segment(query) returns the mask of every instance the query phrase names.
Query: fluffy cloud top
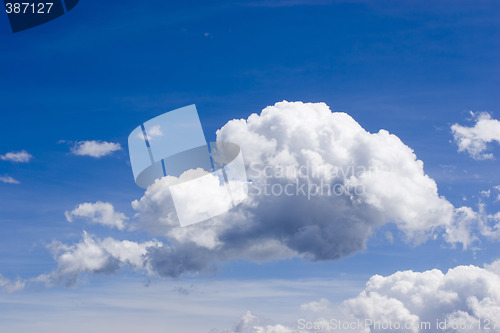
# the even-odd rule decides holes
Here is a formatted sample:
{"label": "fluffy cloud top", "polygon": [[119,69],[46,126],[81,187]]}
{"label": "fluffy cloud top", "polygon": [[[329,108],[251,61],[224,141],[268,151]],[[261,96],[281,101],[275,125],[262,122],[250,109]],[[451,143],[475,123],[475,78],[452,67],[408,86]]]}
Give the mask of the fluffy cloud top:
{"label": "fluffy cloud top", "polygon": [[[434,329],[437,320],[441,322],[447,320],[449,332],[500,332],[500,288],[500,276],[495,271],[474,266],[459,266],[450,270],[445,274],[436,269],[420,273],[411,271],[398,272],[388,277],[384,277],[376,275],[369,280],[364,291],[357,297],[345,302],[344,306],[348,313],[363,320],[368,318],[381,323],[386,322],[412,323],[405,332],[415,332],[426,331],[418,327],[423,322],[430,322]],[[453,324],[467,323],[465,329],[452,329]],[[366,332],[374,332],[378,330],[373,327]]]}
{"label": "fluffy cloud top", "polygon": [[[299,331],[297,331],[291,328],[281,324],[274,325],[266,323],[267,321],[255,315],[250,311],[247,311],[241,318],[239,322],[235,326],[233,329],[217,330],[215,329],[210,331],[210,333],[295,333]],[[300,331],[300,333],[305,332],[306,331]]]}
{"label": "fluffy cloud top", "polygon": [[17,152],[9,152],[4,155],[0,155],[0,159],[3,160],[18,163],[25,163],[29,162],[32,158],[33,157],[31,154],[24,150]]}
{"label": "fluffy cloud top", "polygon": [[459,152],[466,151],[472,158],[480,160],[485,159],[493,159],[493,154],[485,152],[488,143],[495,142],[500,143],[500,120],[492,119],[490,114],[485,112],[477,113],[470,112],[475,119],[476,123],[473,127],[468,127],[457,124],[452,125],[451,128],[456,144],[457,143]]}
{"label": "fluffy cloud top", "polygon": [[[324,183],[338,185],[337,196],[329,197],[323,202],[324,208],[334,208],[337,216],[340,212],[343,218],[354,213],[354,208],[345,213],[332,206],[339,201],[348,201],[347,205],[374,211],[375,217],[362,216],[362,224],[375,225],[387,222],[395,222],[412,237],[437,225],[445,225],[451,222],[452,206],[446,200],[438,195],[436,183],[424,173],[422,161],[418,160],[412,150],[397,137],[384,130],[374,133],[367,132],[351,117],[344,113],[332,113],[324,103],[294,103],[282,102],[267,108],[259,115],[253,114],[246,120],[234,120],[225,125],[218,133],[217,140],[235,142],[241,146],[248,166],[252,169],[264,168],[276,170],[301,170],[305,167],[308,173],[307,180],[320,185]],[[288,174],[284,177],[276,174],[275,181],[296,181],[300,176]],[[257,170],[254,180],[270,179],[261,170]]]}
{"label": "fluffy cloud top", "polygon": [[20,182],[12,177],[7,175],[5,176],[0,176],[0,182],[6,183],[9,184],[19,184]]}
{"label": "fluffy cloud top", "polygon": [[97,202],[95,203],[83,203],[78,205],[74,210],[65,212],[65,215],[68,222],[72,222],[76,218],[80,218],[85,219],[93,223],[101,224],[110,227],[115,227],[120,230],[123,230],[125,227],[125,221],[128,219],[123,213],[115,211],[115,210],[112,204],[105,202]]}
{"label": "fluffy cloud top", "polygon": [[80,141],[75,144],[71,149],[72,154],[82,156],[90,156],[95,158],[99,158],[105,156],[110,155],[114,152],[123,149],[119,143],[115,143],[103,141],[97,141],[93,140],[91,141]]}
{"label": "fluffy cloud top", "polygon": [[[402,271],[386,277],[375,275],[368,281],[364,290],[356,297],[346,300],[338,306],[332,304],[326,298],[301,305],[301,317],[292,317],[284,322],[278,323],[257,316],[248,311],[232,329],[214,331],[222,333],[300,333],[327,332],[361,332],[365,333],[376,332],[448,332],[452,333],[465,332],[500,332],[500,290],[498,286],[500,282],[500,259],[485,268],[474,266],[460,266],[450,269],[446,274],[436,269],[424,272]],[[325,294],[330,293],[326,289]]]}

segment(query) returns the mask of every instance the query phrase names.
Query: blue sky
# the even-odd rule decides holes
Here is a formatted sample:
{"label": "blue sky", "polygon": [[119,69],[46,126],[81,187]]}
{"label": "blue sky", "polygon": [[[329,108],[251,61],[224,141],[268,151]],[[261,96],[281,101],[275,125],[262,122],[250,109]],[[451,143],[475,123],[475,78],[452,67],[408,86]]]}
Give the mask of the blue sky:
{"label": "blue sky", "polygon": [[[493,119],[500,119],[500,62],[500,5],[494,1],[437,1],[423,5],[415,1],[299,1],[207,2],[123,1],[113,3],[91,0],[83,0],[70,13],[34,29],[12,34],[8,29],[5,15],[0,18],[0,61],[3,65],[0,83],[0,109],[2,116],[0,155],[25,150],[34,157],[26,164],[0,160],[0,176],[12,176],[19,184],[0,183],[0,274],[9,279],[34,277],[53,270],[57,265],[45,245],[55,240],[70,244],[79,242],[83,230],[99,236],[143,242],[153,237],[145,231],[124,232],[81,222],[68,223],[63,213],[84,202],[111,202],[116,210],[132,217],[134,213],[129,203],[144,196],[144,191],[135,185],[127,152],[127,136],[139,124],[160,114],[190,104],[196,104],[207,140],[215,141],[215,132],[230,120],[244,118],[280,101],[325,102],[334,111],[346,112],[366,130],[373,133],[385,129],[399,137],[424,163],[425,172],[436,181],[439,190],[456,208],[466,204],[477,211],[479,201],[485,202],[488,215],[500,211],[494,187],[500,185],[498,169],[499,145],[493,141],[487,149],[498,159],[475,160],[465,152],[458,152],[451,129],[452,124],[474,126],[469,111],[490,113]],[[241,259],[219,264],[218,273],[194,277],[195,282],[212,281],[330,279],[354,281],[360,292],[368,278],[374,274],[389,275],[399,270],[423,271],[434,268],[445,270],[463,264],[483,265],[499,258],[499,242],[483,239],[471,249],[454,248],[439,238],[414,247],[404,241],[394,225],[385,225],[370,238],[366,250],[336,261],[311,262],[295,258],[256,264]],[[77,298],[85,292],[95,295],[119,283],[142,293],[145,275],[125,270],[117,274],[92,276],[69,291],[62,287],[44,289],[41,296],[31,289],[7,296],[0,306],[4,311],[14,303],[25,304],[41,297],[65,297],[67,292]],[[76,141],[97,140],[119,143],[124,149],[100,158],[70,154]],[[178,280],[153,278],[153,285],[160,291],[175,283],[190,285],[193,276]],[[386,231],[394,232],[395,240],[391,244],[384,236]],[[19,305],[16,309],[18,315],[34,310]],[[492,192],[489,198],[481,197],[480,191]],[[11,330],[17,322],[9,321]]]}

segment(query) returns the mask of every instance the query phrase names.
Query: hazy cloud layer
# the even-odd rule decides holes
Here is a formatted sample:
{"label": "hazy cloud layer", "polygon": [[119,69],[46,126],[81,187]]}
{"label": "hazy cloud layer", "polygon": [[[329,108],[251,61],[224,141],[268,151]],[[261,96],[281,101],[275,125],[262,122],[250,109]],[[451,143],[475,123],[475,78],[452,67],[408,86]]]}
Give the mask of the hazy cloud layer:
{"label": "hazy cloud layer", "polygon": [[458,124],[451,125],[451,128],[455,141],[458,146],[458,151],[461,152],[466,151],[472,158],[480,160],[494,158],[493,154],[484,152],[488,149],[488,143],[495,142],[500,145],[500,121],[492,118],[490,114],[486,112],[475,113],[471,111],[471,115],[474,117],[475,123],[473,127],[462,126]]}

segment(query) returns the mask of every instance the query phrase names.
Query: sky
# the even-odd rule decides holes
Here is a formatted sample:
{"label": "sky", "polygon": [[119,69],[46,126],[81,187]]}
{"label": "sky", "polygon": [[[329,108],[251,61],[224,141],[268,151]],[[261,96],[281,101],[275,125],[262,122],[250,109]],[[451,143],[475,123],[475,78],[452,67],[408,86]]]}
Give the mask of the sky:
{"label": "sky", "polygon": [[[499,314],[500,244],[500,107],[500,5],[495,1],[437,1],[423,4],[416,1],[206,1],[172,2],[168,1],[116,2],[82,0],[72,11],[50,22],[22,32],[11,33],[6,15],[0,15],[0,111],[2,115],[0,158],[0,328],[2,332],[89,330],[93,329],[131,332],[144,328],[152,332],[307,332],[298,326],[298,318],[324,323],[319,318],[386,318],[409,322],[458,319],[472,321],[476,326]],[[314,165],[325,168],[373,167],[375,172],[335,178],[350,189],[360,186],[365,190],[357,196],[315,197],[249,194],[248,200],[222,216],[182,229],[170,218],[171,200],[166,181],[160,180],[146,191],[135,184],[128,152],[128,135],[140,124],[163,113],[195,103],[207,141],[229,141],[240,145],[249,177],[257,184],[285,185],[291,179],[249,173],[257,164],[263,167]],[[414,301],[419,297],[434,310],[434,315]],[[404,282],[412,287],[398,294],[397,286]],[[309,179],[312,183],[333,180],[322,176]],[[446,303],[437,295],[452,295]]]}

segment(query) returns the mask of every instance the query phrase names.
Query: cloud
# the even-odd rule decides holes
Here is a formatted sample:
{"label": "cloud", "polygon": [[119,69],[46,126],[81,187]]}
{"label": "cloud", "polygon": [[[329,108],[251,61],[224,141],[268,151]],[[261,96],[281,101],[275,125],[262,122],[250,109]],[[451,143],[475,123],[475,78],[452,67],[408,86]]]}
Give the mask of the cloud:
{"label": "cloud", "polygon": [[482,235],[492,240],[496,241],[500,241],[500,211],[495,214],[487,214],[481,211],[484,209],[480,207],[481,214],[479,216],[479,221],[480,231]]}
{"label": "cloud", "polygon": [[453,225],[447,228],[445,239],[451,243],[462,243],[465,249],[472,243],[479,240],[478,236],[480,235],[492,241],[500,241],[500,212],[493,214],[486,213],[486,205],[480,201],[478,205],[478,210],[477,212],[468,207],[462,207],[456,210],[457,213]]}
{"label": "cloud", "polygon": [[[396,136],[384,130],[374,133],[367,132],[349,115],[331,111],[325,103],[280,102],[263,110],[261,114],[253,114],[247,119],[231,120],[217,132],[217,141],[236,143],[241,147],[250,180],[250,193],[246,201],[219,217],[184,228],[180,228],[166,178],[160,179],[149,187],[142,198],[131,203],[137,217],[143,227],[153,233],[167,238],[170,246],[147,252],[151,267],[163,276],[177,276],[183,272],[204,271],[212,262],[245,259],[259,262],[299,256],[309,260],[336,260],[363,250],[368,239],[375,229],[387,223],[395,223],[409,242],[421,243],[440,230],[448,234],[446,240],[453,243],[460,242],[466,247],[475,239],[467,233],[470,221],[458,218],[467,213],[464,208],[456,210],[444,197],[439,196],[436,182],[425,174],[422,161],[418,160],[413,151]],[[197,210],[197,201],[191,201],[184,203]],[[185,264],[180,258],[186,258]]]}
{"label": "cloud", "polygon": [[16,152],[9,152],[4,155],[0,155],[0,159],[3,160],[18,163],[25,163],[29,162],[32,158],[33,156],[23,149],[22,151]]}
{"label": "cloud", "polygon": [[[156,138],[164,136],[164,134],[161,129],[160,125],[153,125],[147,129],[147,133],[146,137],[148,141],[152,141]],[[136,137],[142,140],[144,140],[145,139],[144,134],[143,132],[139,132]]]}
{"label": "cloud", "polygon": [[78,205],[74,210],[70,211],[65,211],[65,215],[68,222],[73,222],[74,218],[79,218],[87,220],[93,223],[101,224],[110,227],[114,227],[120,230],[124,229],[126,225],[125,222],[129,218],[122,213],[115,210],[112,204],[105,202],[101,202],[99,201],[95,203],[83,203]]}
{"label": "cloud", "polygon": [[492,142],[496,142],[500,144],[500,120],[492,119],[490,114],[486,112],[477,113],[471,112],[471,114],[474,118],[476,122],[473,127],[468,127],[457,124],[452,125],[451,128],[455,141],[458,146],[458,151],[460,152],[467,151],[471,157],[478,160],[490,159],[494,158],[493,154],[484,152],[488,149],[487,144]]}
{"label": "cloud", "polygon": [[[210,333],[294,333],[299,332],[291,328],[281,324],[274,325],[269,323],[269,320],[266,320],[258,316],[254,315],[251,311],[247,311],[241,318],[239,322],[235,325],[233,329],[218,330],[216,329],[211,330]],[[300,331],[300,333],[305,332],[306,331]]]}
{"label": "cloud", "polygon": [[460,243],[462,244],[464,249],[468,248],[473,242],[478,240],[478,237],[474,234],[475,228],[481,216],[470,207],[461,207],[456,209],[453,223],[446,227],[446,232],[444,236],[446,241],[453,244]]}
{"label": "cloud", "polygon": [[[276,332],[299,333],[328,332],[414,332],[500,332],[500,290],[498,286],[500,282],[500,259],[484,268],[471,265],[455,267],[444,273],[436,269],[422,272],[400,271],[385,277],[378,275],[371,277],[359,295],[336,304],[325,298],[315,301],[300,305],[301,313],[297,316],[282,317],[278,322],[268,318],[264,319],[248,310],[231,330],[214,330],[221,333],[267,333]],[[322,290],[322,294],[335,293],[337,288]]]}
{"label": "cloud", "polygon": [[[434,329],[437,321],[448,323],[448,331],[453,332],[465,331],[480,332],[486,331],[500,332],[500,327],[494,328],[494,322],[500,318],[500,276],[495,271],[470,265],[472,266],[458,266],[443,273],[436,269],[420,273],[411,271],[398,272],[387,277],[376,275],[368,281],[365,289],[358,297],[345,301],[343,305],[347,313],[362,320],[367,318],[380,323],[389,322],[410,323],[411,329],[401,331],[412,332],[419,332],[418,326],[428,321]],[[451,329],[453,323],[466,323],[468,329]],[[490,329],[484,328],[484,323],[490,323]],[[380,331],[372,328],[368,332]],[[484,329],[479,329],[479,323]]]}
{"label": "cloud", "polygon": [[[406,241],[416,244],[441,234],[446,242],[453,244],[461,243],[466,249],[482,235],[494,240],[500,238],[500,215],[487,215],[483,205],[478,213],[468,207],[456,208],[439,194],[435,181],[425,174],[422,161],[418,160],[414,152],[397,137],[384,130],[374,133],[366,132],[350,115],[331,111],[325,103],[281,102],[264,109],[260,115],[254,113],[247,119],[231,120],[217,132],[217,142],[234,142],[241,147],[249,179],[249,195],[246,200],[227,212],[209,220],[181,228],[175,207],[184,207],[186,211],[205,211],[207,202],[179,194],[180,202],[174,203],[169,186],[180,180],[174,177],[158,178],[145,192],[142,198],[132,201],[134,230],[143,228],[155,236],[166,238],[165,244],[154,242],[146,247],[138,243],[108,239],[104,242],[85,234],[83,241],[73,246],[61,245],[53,246],[57,251],[58,269],[51,275],[71,277],[62,279],[63,283],[74,283],[81,273],[115,272],[125,262],[109,250],[110,244],[127,244],[141,250],[141,264],[131,268],[144,269],[150,274],[166,277],[213,272],[219,263],[234,260],[261,262],[297,257],[311,261],[340,259],[363,250],[373,231],[389,222],[395,224]],[[78,218],[124,230],[127,217],[116,211],[110,203],[82,203],[72,211],[65,212],[68,221]],[[195,169],[185,174],[195,178],[200,175]],[[66,268],[76,266],[78,260],[88,264],[72,269]],[[71,258],[72,265],[66,264],[65,258]]]}
{"label": "cloud", "polygon": [[115,272],[124,266],[128,266],[133,269],[138,270],[144,269],[148,272],[148,267],[144,257],[148,248],[161,246],[161,242],[151,241],[140,243],[125,240],[121,241],[111,238],[107,238],[103,240],[98,239],[83,231],[83,239],[78,243],[70,246],[57,241],[50,244],[48,246],[57,262],[57,267],[53,272],[39,276],[33,281],[45,283],[49,285],[56,284],[71,286],[77,283],[80,275],[85,273],[104,274],[110,274]]}
{"label": "cloud", "polygon": [[285,326],[280,324],[276,325],[271,325],[263,323],[262,319],[254,315],[249,311],[241,318],[239,323],[235,326],[234,330],[229,331],[225,331],[225,333],[293,333],[293,330]]}
{"label": "cloud", "polygon": [[489,190],[484,190],[480,192],[480,195],[484,197],[489,198],[491,194],[491,191]]}
{"label": "cloud", "polygon": [[485,268],[490,271],[495,273],[500,276],[500,259],[497,260],[490,264],[485,265]]}
{"label": "cloud", "polygon": [[6,183],[9,184],[19,184],[20,182],[12,177],[10,176],[4,175],[6,176],[0,176],[0,182]]}
{"label": "cloud", "polygon": [[301,309],[303,310],[312,312],[317,313],[323,313],[327,311],[330,307],[330,303],[328,299],[324,298],[323,298],[319,300],[321,301],[315,301],[307,303],[301,305]]}
{"label": "cloud", "polygon": [[0,274],[0,288],[9,293],[10,293],[24,289],[25,285],[25,282],[21,280],[12,281],[12,280],[6,278]]}
{"label": "cloud", "polygon": [[95,158],[99,158],[105,156],[110,155],[114,152],[123,149],[119,143],[115,143],[103,141],[97,141],[93,140],[91,141],[80,141],[75,144],[71,149],[72,154],[82,156],[90,156]]}

